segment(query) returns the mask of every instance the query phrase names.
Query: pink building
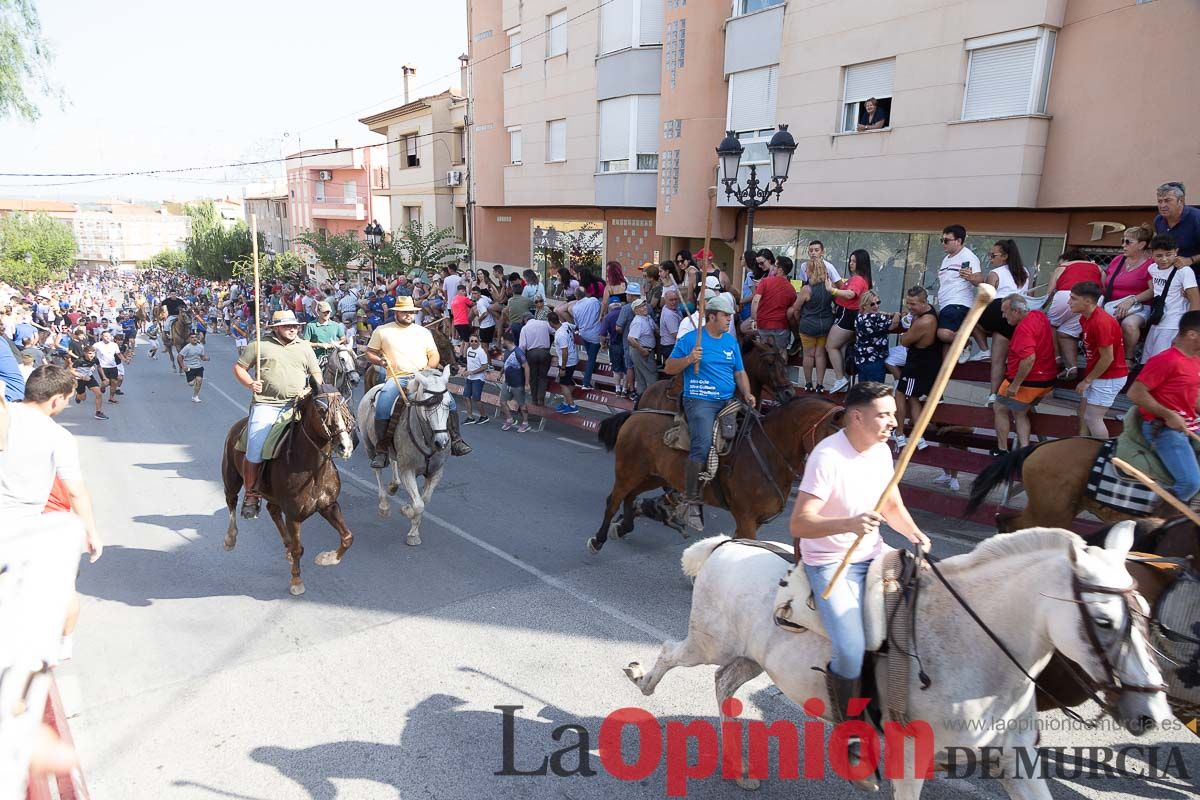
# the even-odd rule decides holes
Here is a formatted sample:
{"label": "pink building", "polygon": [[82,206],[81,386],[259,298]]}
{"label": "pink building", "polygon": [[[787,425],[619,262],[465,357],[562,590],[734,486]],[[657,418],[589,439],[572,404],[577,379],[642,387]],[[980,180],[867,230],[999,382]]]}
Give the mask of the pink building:
{"label": "pink building", "polygon": [[288,238],[291,243],[306,230],[325,230],[331,235],[352,231],[361,237],[363,229],[376,216],[371,191],[386,188],[386,161],[381,167],[371,168],[371,148],[307,149],[286,158],[288,218],[290,229]]}

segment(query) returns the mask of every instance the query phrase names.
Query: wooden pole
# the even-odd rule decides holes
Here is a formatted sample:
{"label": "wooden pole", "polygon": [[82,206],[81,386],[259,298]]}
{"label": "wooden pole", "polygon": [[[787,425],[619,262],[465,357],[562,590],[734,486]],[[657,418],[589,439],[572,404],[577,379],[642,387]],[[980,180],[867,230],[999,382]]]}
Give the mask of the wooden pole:
{"label": "wooden pole", "polygon": [[[874,511],[879,514],[888,497],[900,482],[943,394],[974,327],[995,295],[995,288],[985,282],[979,284],[973,305],[958,330],[954,339],[945,353],[943,361],[933,388],[899,458],[892,478],[876,503]],[[864,536],[860,533],[846,553],[833,577],[822,594],[822,599],[827,599],[850,563],[851,557]]]}
{"label": "wooden pole", "polygon": [[1200,516],[1185,503],[1163,488],[1159,484],[1146,474],[1119,458],[1113,457],[1112,462],[1118,469],[1134,478],[1152,491],[1158,496],[1185,516],[1196,525],[1200,527]]}
{"label": "wooden pole", "polygon": [[256,214],[251,214],[251,226],[252,248],[254,292],[255,303],[256,357],[256,364],[255,381],[261,380],[261,313],[260,300],[259,267]]}
{"label": "wooden pole", "polygon": [[[705,316],[706,308],[707,275],[711,267],[711,244],[712,220],[717,194],[716,186],[710,186],[708,190],[708,202],[706,208],[706,217],[705,236],[703,250],[705,256],[704,263],[697,281],[697,340],[702,352],[703,348],[703,332],[706,322]],[[699,373],[701,364],[697,362],[694,366],[695,374]]]}

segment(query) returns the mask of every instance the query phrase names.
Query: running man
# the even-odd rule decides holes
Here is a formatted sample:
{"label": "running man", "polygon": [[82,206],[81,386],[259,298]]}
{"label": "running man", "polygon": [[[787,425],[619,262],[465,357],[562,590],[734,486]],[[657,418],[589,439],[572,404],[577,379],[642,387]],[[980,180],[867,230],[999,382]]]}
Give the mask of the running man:
{"label": "running man", "polygon": [[180,370],[184,373],[186,382],[192,386],[192,403],[201,403],[199,395],[203,380],[204,369],[203,362],[209,361],[204,344],[200,343],[197,333],[191,333],[189,337],[188,343],[180,349],[177,357]]}

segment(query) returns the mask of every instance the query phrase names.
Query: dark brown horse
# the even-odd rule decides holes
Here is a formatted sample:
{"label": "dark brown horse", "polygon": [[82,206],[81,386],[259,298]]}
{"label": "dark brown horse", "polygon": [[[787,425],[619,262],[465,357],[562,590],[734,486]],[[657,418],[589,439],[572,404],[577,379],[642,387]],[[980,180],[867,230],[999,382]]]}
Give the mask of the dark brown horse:
{"label": "dark brown horse", "polygon": [[[1200,568],[1200,529],[1184,516],[1165,521],[1158,518],[1144,519],[1137,522],[1132,550],[1126,566],[1139,591],[1153,610],[1159,598],[1181,570],[1188,568],[1182,564],[1145,559],[1150,556],[1182,560],[1190,564],[1192,569]],[[1038,679],[1037,706],[1041,711],[1060,707],[1050,694],[1067,706],[1077,706],[1089,699],[1088,694],[1070,674],[1084,675],[1083,671],[1063,656],[1056,653]],[[1193,710],[1186,709],[1173,698],[1167,696],[1178,718],[1187,723],[1197,718]],[[1102,546],[1111,525],[1085,537],[1089,544]],[[1173,664],[1161,664],[1164,670],[1176,669]]]}
{"label": "dark brown horse", "polygon": [[180,371],[177,362],[178,351],[186,344],[193,327],[193,316],[191,310],[185,305],[176,316],[168,330],[166,326],[167,315],[165,306],[161,306],[158,316],[161,340],[169,363],[174,372]]}
{"label": "dark brown horse", "polygon": [[[265,464],[262,473],[260,493],[266,501],[268,511],[279,531],[291,569],[290,591],[294,596],[305,592],[299,563],[304,551],[301,542],[301,525],[311,514],[318,513],[338,531],[340,543],[337,549],[320,553],[314,561],[320,566],[337,565],[354,540],[346,524],[338,503],[341,485],[334,458],[349,459],[358,441],[353,415],[340,394],[334,390],[319,394],[308,394],[297,401],[298,420],[291,427],[275,458]],[[224,542],[225,550],[233,550],[237,537],[237,500],[243,485],[242,462],[244,455],[234,447],[248,423],[244,418],[233,424],[226,437],[221,470],[230,522]]]}
{"label": "dark brown horse", "polygon": [[[459,371],[459,366],[454,348],[449,338],[436,327],[430,328],[438,353],[440,366],[450,366],[451,375],[457,375]],[[364,394],[380,382],[381,378],[379,370],[375,368],[363,356],[358,363],[359,372],[363,377]]]}
{"label": "dark brown horse", "polygon": [[[805,457],[819,441],[838,430],[842,406],[818,397],[795,397],[751,424],[752,429],[722,461],[716,477],[705,486],[704,501],[708,505],[727,509],[735,517],[736,537],[754,539],[760,526],[784,511],[793,481],[803,473]],[[634,503],[640,494],[664,487],[682,490],[687,453],[663,445],[663,434],[673,423],[672,416],[651,410],[617,414],[602,422],[597,436],[609,451],[615,449],[615,481],[606,503],[604,519],[596,535],[588,540],[589,551],[598,552],[606,543],[615,514],[623,506],[623,518],[613,533],[621,538],[633,529]]]}
{"label": "dark brown horse", "polygon": [[[741,346],[744,368],[758,406],[762,407],[764,388],[768,390],[776,403],[785,403],[795,395],[795,388],[790,379],[786,354],[779,350],[773,343],[762,340],[755,336],[743,340]],[[682,373],[673,377],[655,382],[639,398],[636,408],[679,411],[683,377]]]}

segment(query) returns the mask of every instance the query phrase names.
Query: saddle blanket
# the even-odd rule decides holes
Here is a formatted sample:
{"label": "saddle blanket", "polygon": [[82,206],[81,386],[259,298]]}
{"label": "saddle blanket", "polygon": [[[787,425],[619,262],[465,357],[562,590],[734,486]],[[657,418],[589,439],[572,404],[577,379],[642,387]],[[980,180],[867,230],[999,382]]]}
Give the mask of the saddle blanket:
{"label": "saddle blanket", "polygon": [[[1126,480],[1112,462],[1117,450],[1118,439],[1110,439],[1104,443],[1089,473],[1088,480],[1085,490],[1086,495],[1102,505],[1136,516],[1148,516],[1159,503],[1157,496],[1149,489],[1136,480]],[[1169,477],[1167,482],[1174,482]]]}
{"label": "saddle blanket", "polygon": [[[299,415],[294,406],[290,406],[285,409],[271,429],[264,444],[262,458],[265,462],[276,457],[279,447],[285,440],[286,434],[292,423],[298,419]],[[245,452],[246,448],[247,432],[244,428],[235,446],[238,451]]]}

